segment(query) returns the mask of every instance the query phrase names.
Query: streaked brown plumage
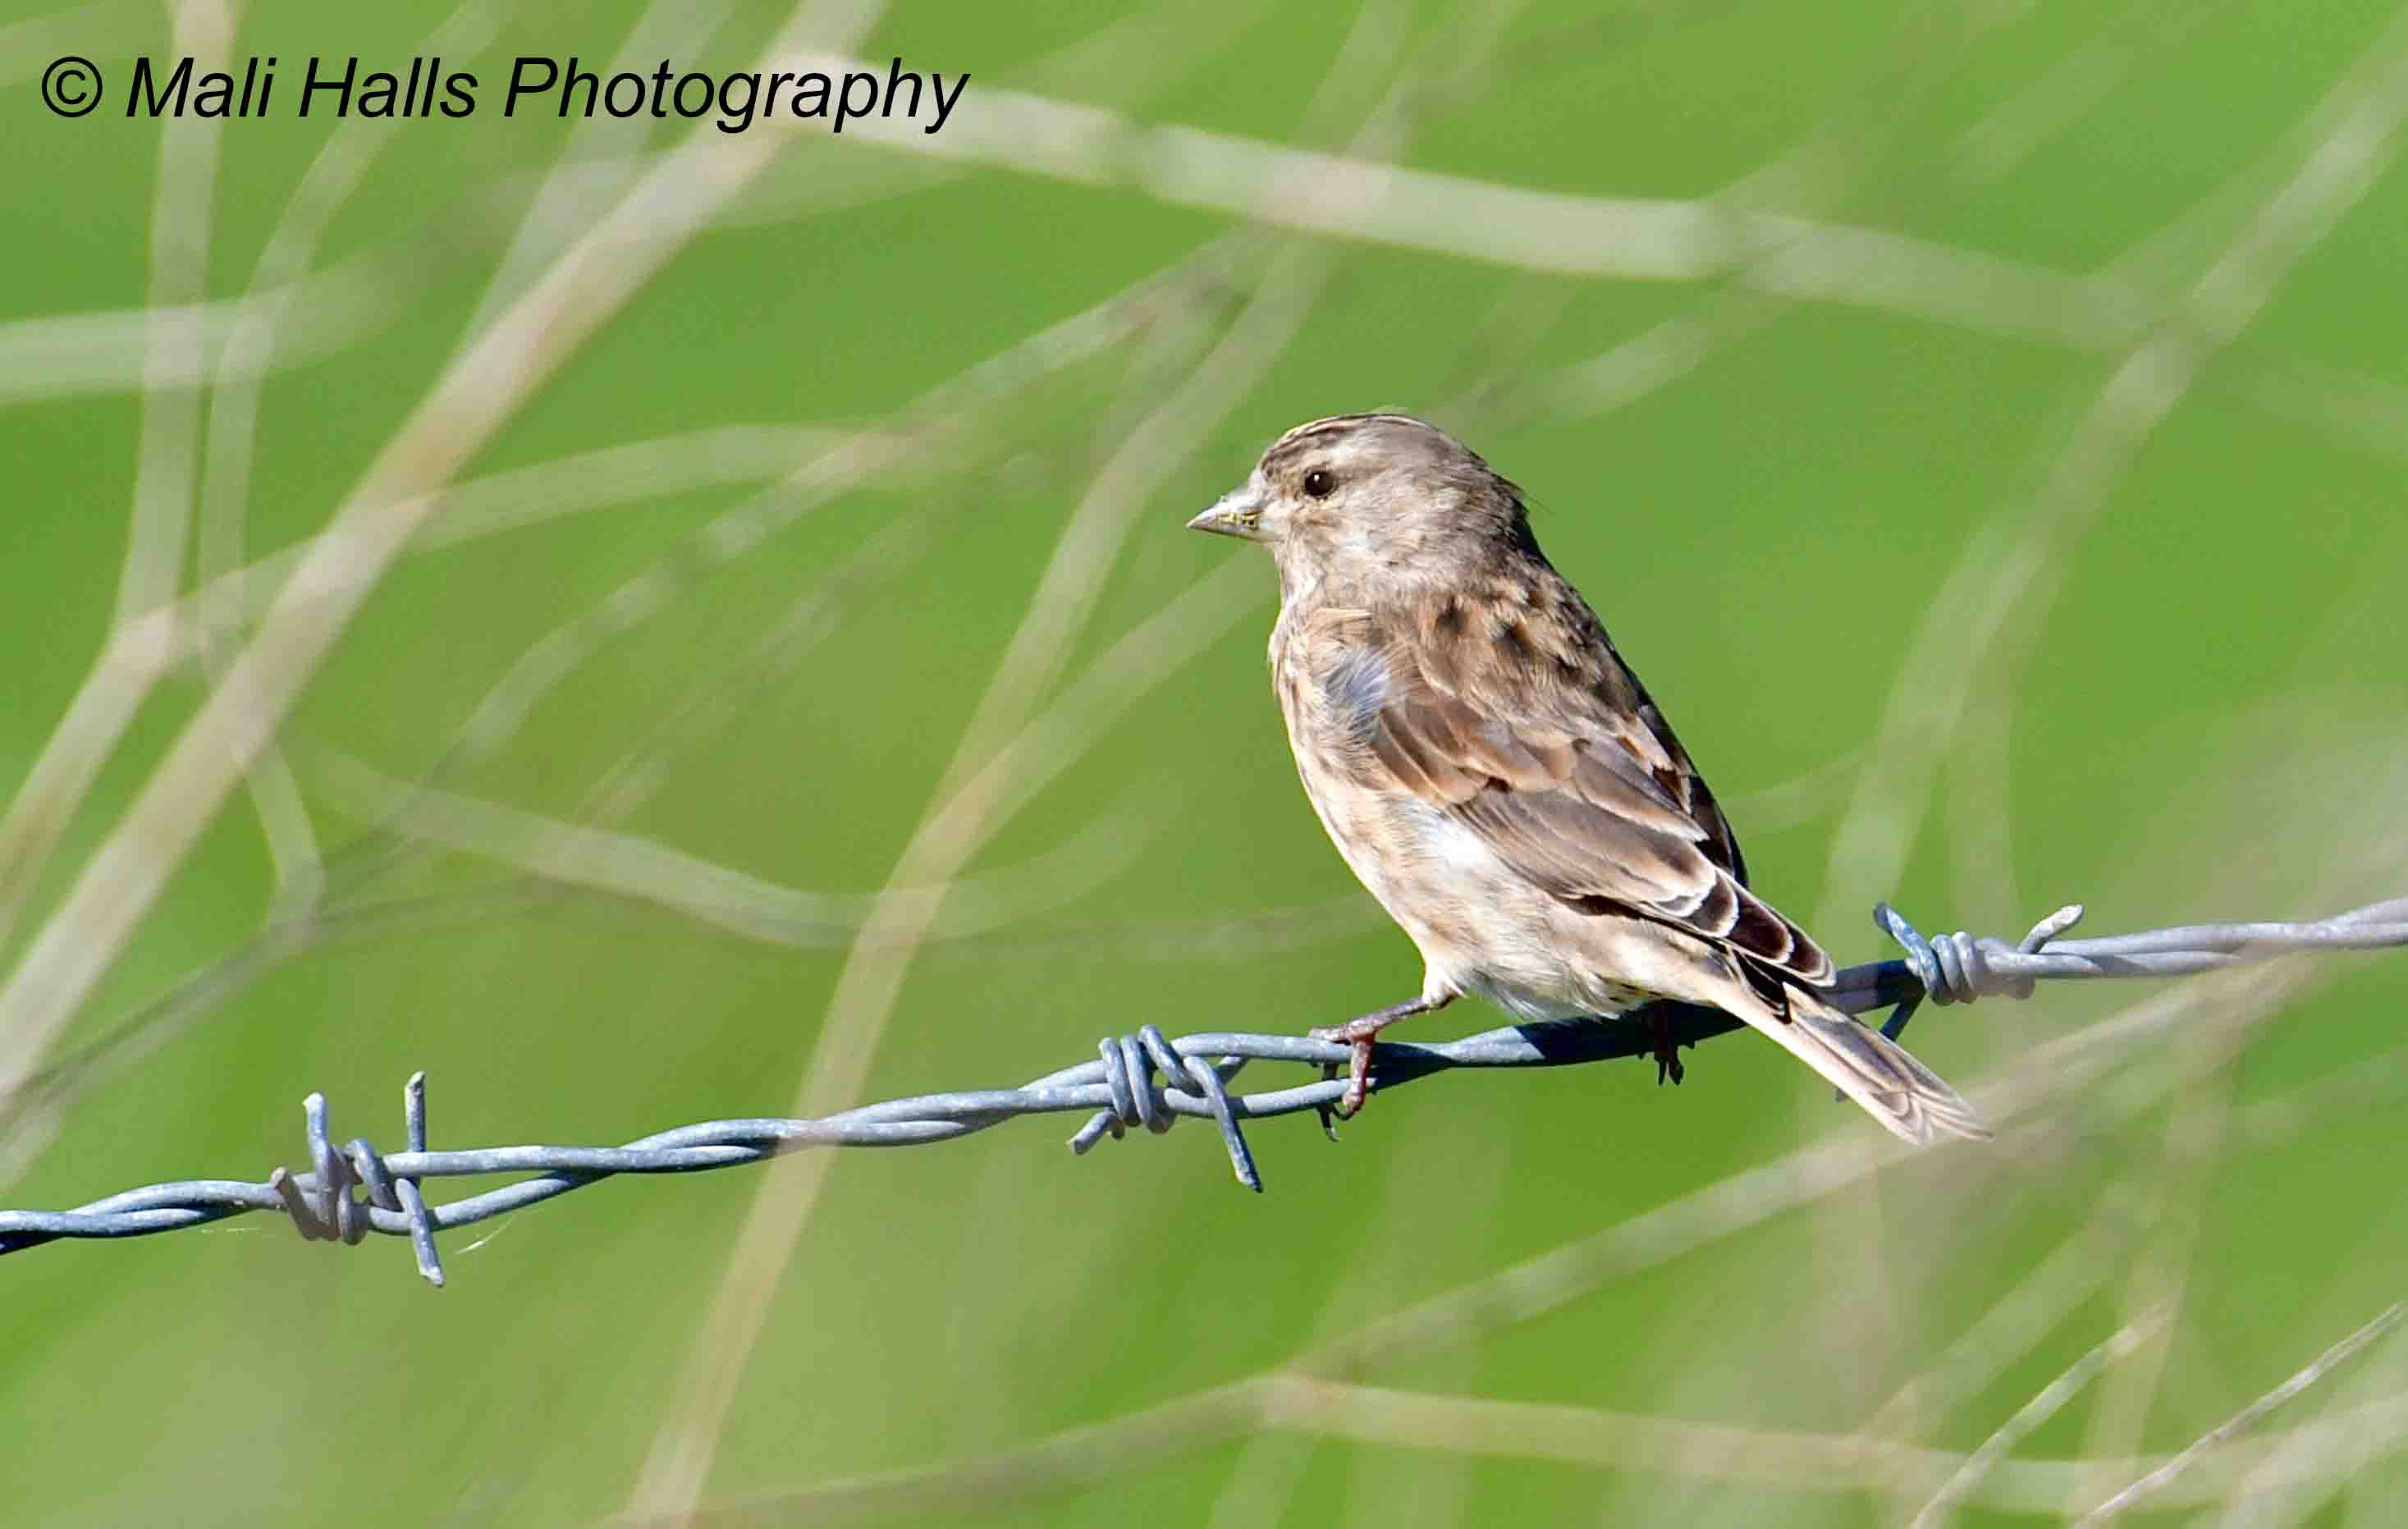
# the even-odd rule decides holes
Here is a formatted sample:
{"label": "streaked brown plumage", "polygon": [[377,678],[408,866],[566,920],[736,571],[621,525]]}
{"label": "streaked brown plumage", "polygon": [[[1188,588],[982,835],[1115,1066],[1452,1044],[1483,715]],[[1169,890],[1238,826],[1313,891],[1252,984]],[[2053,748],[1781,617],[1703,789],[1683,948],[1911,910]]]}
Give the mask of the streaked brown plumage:
{"label": "streaked brown plumage", "polygon": [[1391,1022],[1475,992],[1523,1018],[1618,1013],[1656,995],[1720,1007],[1774,1038],[1909,1141],[1988,1134],[1962,1098],[1899,1047],[1815,996],[1833,965],[1811,937],[1752,892],[1735,835],[1685,750],[1578,592],[1548,563],[1530,534],[1519,490],[1451,436],[1407,415],[1369,414],[1312,421],[1272,444],[1246,482],[1189,523],[1270,546],[1283,601],[1269,644],[1273,681],[1307,794],[1342,857],[1422,950],[1427,970],[1420,997],[1320,1034],[1354,1042],[1354,1080],[1340,1112],[1360,1107],[1373,1034]]}

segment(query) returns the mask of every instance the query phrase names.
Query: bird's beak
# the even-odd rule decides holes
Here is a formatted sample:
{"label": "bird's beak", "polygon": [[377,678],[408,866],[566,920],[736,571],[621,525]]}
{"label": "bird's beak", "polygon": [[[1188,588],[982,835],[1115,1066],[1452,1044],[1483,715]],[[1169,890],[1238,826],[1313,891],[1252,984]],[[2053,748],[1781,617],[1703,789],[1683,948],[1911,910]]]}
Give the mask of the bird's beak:
{"label": "bird's beak", "polygon": [[1261,533],[1262,508],[1260,498],[1250,487],[1242,487],[1223,496],[1211,506],[1187,522],[1187,529],[1255,541],[1263,540]]}

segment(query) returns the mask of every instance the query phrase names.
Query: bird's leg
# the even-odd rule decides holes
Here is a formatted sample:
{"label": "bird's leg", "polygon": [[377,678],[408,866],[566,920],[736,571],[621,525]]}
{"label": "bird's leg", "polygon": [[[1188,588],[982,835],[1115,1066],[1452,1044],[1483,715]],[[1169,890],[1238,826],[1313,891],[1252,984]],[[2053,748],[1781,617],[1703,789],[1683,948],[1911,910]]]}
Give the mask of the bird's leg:
{"label": "bird's leg", "polygon": [[1658,1067],[1658,1082],[1659,1088],[1668,1079],[1677,1087],[1684,1078],[1684,1068],[1677,1054],[1678,1043],[1672,1034],[1670,1021],[1662,1007],[1650,1006],[1647,1014],[1647,1023],[1653,1041],[1653,1056]]}
{"label": "bird's leg", "polygon": [[[1391,1023],[1445,1007],[1455,996],[1451,993],[1437,997],[1424,995],[1364,1014],[1341,1025],[1318,1027],[1309,1032],[1310,1038],[1351,1045],[1348,1086],[1334,1111],[1338,1119],[1351,1119],[1363,1106],[1368,1096],[1369,1069],[1375,1036]],[[1335,1078],[1335,1064],[1325,1065],[1325,1078]],[[1331,1130],[1325,1106],[1324,1130]]]}

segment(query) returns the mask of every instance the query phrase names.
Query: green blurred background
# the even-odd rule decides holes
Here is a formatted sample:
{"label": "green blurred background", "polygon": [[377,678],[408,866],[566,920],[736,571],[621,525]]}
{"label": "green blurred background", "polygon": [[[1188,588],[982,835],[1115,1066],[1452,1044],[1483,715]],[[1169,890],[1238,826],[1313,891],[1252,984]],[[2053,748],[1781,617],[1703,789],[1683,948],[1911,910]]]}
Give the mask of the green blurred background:
{"label": "green blurred background", "polygon": [[[339,1135],[398,1146],[400,1080],[428,1071],[435,1146],[615,1142],[677,1123],[1025,1080],[1134,1027],[1301,1029],[1410,994],[1419,963],[1356,892],[1298,792],[1261,667],[1274,587],[1255,554],[1179,530],[1290,423],[1375,406],[1430,413],[1528,489],[1547,550],[1593,599],[1733,811],[1759,886],[1849,963],[1886,955],[1866,915],[1885,895],[1926,926],[2005,935],[2075,898],[2102,934],[2206,918],[2307,918],[2408,891],[2407,311],[2407,31],[2369,4],[1780,4],[896,5],[133,6],[0,14],[0,455],[7,483],[5,907],[0,1205],[60,1208],[145,1181],[301,1165],[301,1095],[324,1091]],[[1383,1097],[1332,1147],[1301,1119],[1254,1128],[1268,1194],[1235,1190],[1208,1128],[1063,1152],[1071,1120],[1012,1122],[960,1144],[610,1185],[446,1239],[451,1287],[423,1288],[403,1245],[306,1246],[263,1216],[137,1242],[50,1245],[0,1267],[0,1430],[11,1522],[574,1523],[630,1515],[992,1523],[1904,1522],[1975,1448],[2102,1342],[2098,1370],[1968,1487],[1962,1522],[2052,1522],[2195,1439],[2402,1295],[2406,960],[2368,955],[1925,1012],[1912,1039],[2002,1124],[1997,1143],[1905,1154],[1767,1045],[1711,1042],[1675,1092],[1642,1064],[1442,1079]],[[48,1004],[22,964],[86,938],[133,805],[236,654],[308,624],[263,614],[297,546],[391,482],[452,482],[224,804],[156,802],[202,829],[87,993]],[[498,116],[497,83],[517,53],[726,70],[796,47],[972,76],[938,138]],[[2168,1522],[2401,1522],[2408,1347],[2386,1337],[2163,1494]],[[468,121],[146,122],[117,114],[130,60],[208,50],[396,64],[437,51],[486,82]],[[80,121],[44,110],[36,80],[64,52],[101,66],[110,104]],[[171,595],[200,592],[155,678],[110,636]],[[1359,167],[1265,157],[1272,144],[1427,173],[1367,201]],[[1649,266],[1662,207],[1692,208],[1672,269]],[[471,349],[567,291],[524,349]],[[1457,1008],[1415,1035],[1497,1022]]]}

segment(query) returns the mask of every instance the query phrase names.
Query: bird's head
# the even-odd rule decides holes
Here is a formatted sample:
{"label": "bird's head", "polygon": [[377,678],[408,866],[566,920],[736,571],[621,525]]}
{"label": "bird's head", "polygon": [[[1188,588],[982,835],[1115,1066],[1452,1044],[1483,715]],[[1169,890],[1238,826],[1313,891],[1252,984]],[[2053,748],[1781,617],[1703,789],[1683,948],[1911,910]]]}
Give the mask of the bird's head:
{"label": "bird's head", "polygon": [[1520,492],[1455,437],[1423,421],[1400,414],[1370,413],[1321,419],[1291,429],[1266,450],[1246,480],[1187,523],[1193,529],[1267,544],[1290,586],[1330,577],[1442,577],[1466,555],[1526,542],[1527,533]]}

